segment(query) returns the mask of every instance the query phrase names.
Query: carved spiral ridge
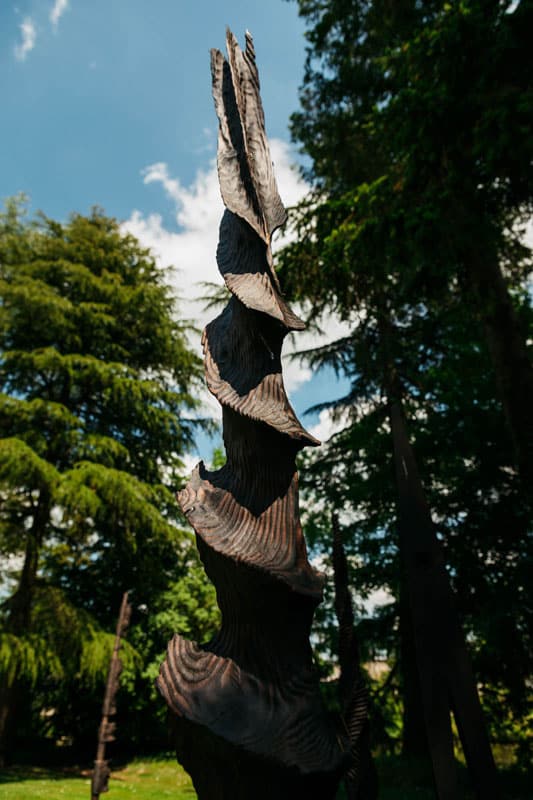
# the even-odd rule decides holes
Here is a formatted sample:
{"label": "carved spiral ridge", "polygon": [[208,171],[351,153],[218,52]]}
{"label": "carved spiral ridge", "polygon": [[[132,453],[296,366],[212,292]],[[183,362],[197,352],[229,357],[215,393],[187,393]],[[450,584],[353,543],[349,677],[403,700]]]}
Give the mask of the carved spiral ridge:
{"label": "carved spiral ridge", "polygon": [[232,297],[222,314],[207,326],[202,338],[207,386],[222,406],[227,461],[222,469],[210,473],[201,462],[177,500],[195,530],[202,561],[216,588],[223,619],[220,632],[208,643],[200,646],[177,635],[171,641],[156,684],[176,717],[198,725],[237,747],[304,774],[338,772],[348,747],[322,706],[308,642],[312,616],[322,594],[322,577],[309,565],[298,513],[298,486],[295,458],[301,447],[320,444],[301,425],[288,400],[282,379],[281,348],[286,333],[305,327],[284,301],[272,264],[271,236],[287,217],[278,193],[266,135],[252,37],[247,32],[245,51],[241,51],[233,34],[227,31],[227,59],[216,49],[211,54],[213,93],[219,123],[218,170],[221,192],[226,208],[221,222],[217,264]]}

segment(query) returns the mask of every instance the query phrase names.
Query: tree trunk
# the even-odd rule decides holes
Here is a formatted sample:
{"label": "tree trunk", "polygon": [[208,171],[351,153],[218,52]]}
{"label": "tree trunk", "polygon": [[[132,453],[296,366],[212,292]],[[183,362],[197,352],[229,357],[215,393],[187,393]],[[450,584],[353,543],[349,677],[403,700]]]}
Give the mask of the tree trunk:
{"label": "tree trunk", "polygon": [[533,366],[527,350],[526,337],[517,317],[506,283],[496,256],[489,253],[485,259],[477,251],[469,259],[469,276],[479,316],[482,322],[495,373],[502,404],[514,447],[517,465],[524,485],[529,492],[533,479]]}
{"label": "tree trunk", "polygon": [[375,800],[378,796],[378,778],[370,747],[370,734],[368,712],[368,688],[360,663],[359,643],[355,626],[349,580],[348,565],[337,515],[333,512],[332,517],[333,541],[332,556],[334,571],[335,599],[335,608],[339,629],[339,663],[340,671],[338,691],[342,715],[348,734],[350,746],[350,761],[344,781],[347,800]]}
{"label": "tree trunk", "polygon": [[422,769],[430,767],[429,753],[425,725],[420,683],[418,674],[412,617],[410,608],[407,569],[403,548],[400,541],[400,588],[399,611],[400,651],[400,670],[402,686],[403,705],[402,734],[402,754],[405,758],[418,763]]}
{"label": "tree trunk", "polygon": [[[47,490],[41,490],[35,509],[32,525],[27,535],[24,561],[17,589],[8,602],[8,613],[5,628],[6,632],[18,637],[30,632],[32,609],[33,609],[39,554],[50,512],[50,497]],[[4,681],[0,687],[0,765],[5,763],[9,756],[9,749],[13,739],[11,735],[20,686],[16,678],[14,683],[9,685]]]}
{"label": "tree trunk", "polygon": [[451,727],[450,712],[453,710],[476,795],[482,800],[499,797],[498,780],[464,637],[459,624],[448,576],[424,494],[413,451],[408,440],[405,418],[399,400],[390,402],[390,415],[398,487],[400,536],[404,559],[418,673],[428,746],[432,763],[438,800],[455,800],[458,792]]}
{"label": "tree trunk", "polygon": [[[499,796],[497,775],[463,633],[460,626],[448,575],[421,481],[413,449],[410,445],[402,402],[402,385],[390,352],[395,330],[384,305],[379,325],[383,351],[383,384],[388,403],[398,498],[399,545],[401,565],[401,610],[403,618],[403,632],[407,632],[407,639],[402,645],[409,711],[416,710],[416,695],[420,699],[428,751],[431,761],[437,796],[440,800],[455,800],[458,790],[450,714],[453,709],[468,766],[478,798],[488,800]],[[420,717],[416,714],[408,720],[412,728],[406,732],[421,752],[423,746],[420,728]]]}

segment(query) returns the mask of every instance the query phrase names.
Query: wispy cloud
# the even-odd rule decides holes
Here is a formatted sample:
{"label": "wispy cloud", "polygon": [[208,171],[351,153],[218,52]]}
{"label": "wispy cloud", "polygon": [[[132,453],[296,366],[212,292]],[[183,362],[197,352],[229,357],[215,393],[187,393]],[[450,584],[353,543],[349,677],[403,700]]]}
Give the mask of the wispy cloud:
{"label": "wispy cloud", "polygon": [[[168,165],[164,162],[157,162],[143,169],[142,172],[145,184],[156,183],[161,183],[166,194],[171,199],[181,208],[185,203],[187,192],[182,187],[179,180],[171,177],[168,170]],[[196,186],[199,181],[197,177]],[[198,194],[198,189],[195,193]]]}
{"label": "wispy cloud", "polygon": [[337,413],[330,409],[323,409],[319,415],[319,422],[310,428],[309,431],[313,436],[322,442],[326,442],[331,436],[347,427],[350,421],[349,414],[345,411]]}
{"label": "wispy cloud", "polygon": [[67,9],[69,5],[69,0],[55,0],[54,4],[50,11],[49,18],[52,25],[56,30],[61,17]]}
{"label": "wispy cloud", "polygon": [[35,47],[36,39],[36,30],[35,25],[31,17],[27,16],[19,26],[21,33],[21,42],[15,46],[14,51],[16,59],[20,61],[24,61],[31,50]]}

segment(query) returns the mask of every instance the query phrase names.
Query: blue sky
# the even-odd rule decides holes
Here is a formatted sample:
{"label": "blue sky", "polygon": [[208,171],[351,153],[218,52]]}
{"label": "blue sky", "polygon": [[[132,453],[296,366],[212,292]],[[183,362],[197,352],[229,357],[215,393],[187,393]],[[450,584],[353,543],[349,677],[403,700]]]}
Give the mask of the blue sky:
{"label": "blue sky", "polygon": [[[293,167],[299,156],[289,142],[289,115],[298,108],[298,89],[303,73],[305,46],[303,26],[296,13],[296,3],[279,0],[257,3],[234,0],[229,2],[170,0],[20,0],[0,3],[0,99],[3,112],[0,164],[2,198],[24,190],[30,197],[32,210],[41,209],[51,216],[62,220],[72,211],[87,212],[94,203],[118,218],[157,254],[163,266],[171,264],[178,269],[173,278],[183,314],[201,326],[205,321],[202,309],[192,301],[198,291],[196,280],[220,281],[214,260],[221,206],[214,167],[217,128],[210,89],[209,48],[223,48],[228,24],[242,43],[245,29],[252,31],[258,59],[267,124],[282,197],[288,206],[307,191]],[[287,385],[298,414],[314,403],[338,396],[343,389],[329,372],[316,377],[295,365],[287,366]],[[328,338],[343,331],[333,320],[325,321]],[[303,335],[295,345],[316,344],[316,338]],[[321,434],[328,428],[323,416]]]}
{"label": "blue sky", "polygon": [[[226,3],[209,0],[66,0],[5,0],[0,5],[1,94],[3,117],[0,163],[4,196],[24,188],[31,193],[33,204],[60,218],[72,210],[85,211],[96,202],[118,218],[127,218],[133,208],[153,207],[158,201],[157,193],[143,186],[138,173],[148,164],[165,161],[186,185],[193,180],[198,168],[207,164],[216,124],[210,91],[209,48],[224,46],[226,24],[230,26],[241,41],[246,27],[253,33],[261,70],[263,97],[270,136],[288,140],[288,117],[297,107],[297,92],[302,73],[304,54],[303,26],[296,13],[296,4],[278,0],[260,3],[232,0]],[[16,50],[22,39],[21,27],[28,20],[34,29],[34,44],[23,54]],[[63,11],[55,25],[50,18],[55,7]]]}

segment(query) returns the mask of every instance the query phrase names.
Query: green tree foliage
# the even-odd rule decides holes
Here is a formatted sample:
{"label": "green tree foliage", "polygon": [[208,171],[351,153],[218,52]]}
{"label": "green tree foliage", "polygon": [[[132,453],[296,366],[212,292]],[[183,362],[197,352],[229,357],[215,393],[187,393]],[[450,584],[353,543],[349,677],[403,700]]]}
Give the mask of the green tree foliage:
{"label": "green tree foliage", "polygon": [[[530,2],[521,2],[513,12],[500,0],[468,0],[464,2],[399,2],[347,0],[301,0],[300,13],[310,24],[308,57],[301,97],[302,111],[293,117],[293,134],[313,161],[308,173],[316,187],[316,195],[296,219],[299,241],[306,241],[292,265],[293,286],[306,285],[308,292],[348,314],[359,304],[384,306],[393,293],[395,309],[417,300],[421,308],[439,307],[453,291],[484,332],[519,466],[526,480],[533,475],[533,428],[529,409],[533,404],[533,372],[527,352],[524,326],[511,298],[531,267],[530,252],[520,244],[521,225],[531,210],[533,136],[529,122],[532,104],[532,73],[526,32],[532,14]],[[326,264],[330,278],[324,288],[323,274]]]}
{"label": "green tree foliage", "polygon": [[[531,68],[525,31],[532,4],[469,0],[461,2],[396,2],[349,0],[299,0],[300,15],[307,21],[309,47],[299,112],[293,116],[292,133],[312,162],[305,171],[314,193],[291,214],[296,238],[279,256],[284,285],[294,297],[310,303],[311,315],[327,307],[352,323],[352,334],[307,356],[315,368],[327,363],[351,379],[351,392],[335,404],[347,424],[303,471],[311,508],[308,528],[319,546],[328,546],[330,507],[345,511],[346,545],[353,558],[355,587],[362,596],[385,585],[395,602],[399,596],[396,495],[387,402],[401,397],[426,490],[483,687],[483,699],[501,736],[510,727],[504,719],[509,709],[515,723],[524,715],[531,644],[531,592],[527,574],[531,566],[530,484],[532,464],[532,366],[526,343],[532,320],[527,284],[532,255],[523,242],[524,223],[532,205]],[[397,607],[391,603],[363,624],[367,653],[380,646],[398,653]],[[327,511],[315,503],[319,491]]]}
{"label": "green tree foliage", "polygon": [[[132,236],[122,232],[117,222],[96,209],[87,217],[75,213],[65,225],[43,216],[36,221],[27,221],[22,201],[10,201],[0,219],[0,545],[14,590],[2,603],[0,728],[4,745],[13,715],[27,708],[27,689],[33,685],[37,704],[53,706],[65,729],[81,685],[102,687],[108,666],[116,618],[123,590],[130,589],[135,606],[165,604],[170,588],[194,561],[191,535],[181,529],[174,494],[181,482],[182,455],[192,443],[197,405],[193,392],[200,373],[200,362],[187,345],[186,326],[177,321],[165,274]],[[156,653],[125,647],[125,662],[132,675],[164,648],[160,636]],[[201,592],[202,580],[195,566],[196,582]],[[91,741],[97,725],[93,708]],[[192,614],[182,613],[191,625]]]}

